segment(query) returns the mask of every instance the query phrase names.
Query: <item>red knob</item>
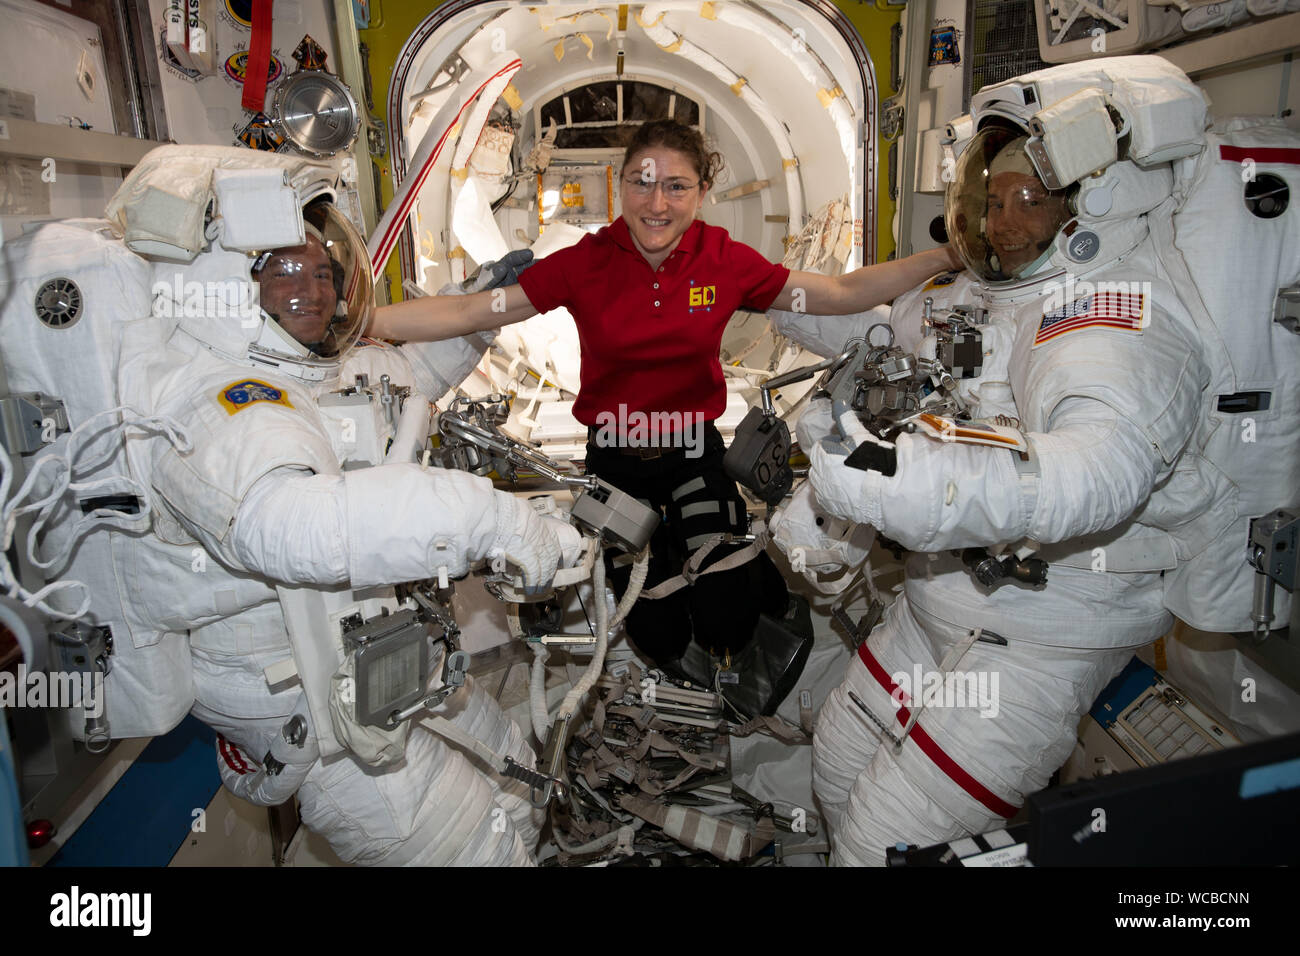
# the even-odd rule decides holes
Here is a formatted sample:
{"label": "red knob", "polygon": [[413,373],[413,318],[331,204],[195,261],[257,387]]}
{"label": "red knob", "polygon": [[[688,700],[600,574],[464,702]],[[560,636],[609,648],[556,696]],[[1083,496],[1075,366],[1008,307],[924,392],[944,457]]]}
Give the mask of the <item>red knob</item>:
{"label": "red knob", "polygon": [[56,830],[51,820],[39,819],[28,822],[26,826],[28,849],[38,849],[46,845],[54,837]]}

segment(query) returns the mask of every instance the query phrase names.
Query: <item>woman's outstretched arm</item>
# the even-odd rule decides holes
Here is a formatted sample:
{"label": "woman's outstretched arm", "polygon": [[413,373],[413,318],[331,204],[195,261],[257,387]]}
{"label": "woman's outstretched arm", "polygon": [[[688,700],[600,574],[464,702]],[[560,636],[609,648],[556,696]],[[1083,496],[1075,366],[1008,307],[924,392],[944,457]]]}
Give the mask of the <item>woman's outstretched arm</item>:
{"label": "woman's outstretched arm", "polygon": [[439,295],[410,299],[376,309],[365,334],[380,338],[405,341],[435,341],[453,338],[477,331],[485,331],[524,320],[537,313],[519,284],[467,295]]}
{"label": "woman's outstretched arm", "polygon": [[836,315],[860,312],[892,300],[935,274],[948,269],[963,269],[963,265],[948,245],[904,258],[864,267],[838,276],[826,276],[810,272],[792,271],[786,284],[771,306],[776,309],[822,315]]}

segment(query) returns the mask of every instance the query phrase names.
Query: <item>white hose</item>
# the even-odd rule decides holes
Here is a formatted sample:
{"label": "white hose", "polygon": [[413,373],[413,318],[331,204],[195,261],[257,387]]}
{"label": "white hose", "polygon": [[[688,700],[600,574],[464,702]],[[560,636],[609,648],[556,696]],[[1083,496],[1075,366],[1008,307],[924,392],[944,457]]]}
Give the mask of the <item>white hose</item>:
{"label": "white hose", "polygon": [[417,393],[408,396],[404,404],[384,463],[405,462],[418,461],[420,453],[428,439],[431,416],[430,400]]}
{"label": "white hose", "polygon": [[[10,497],[16,470],[8,454],[0,446],[0,591],[58,620],[78,620],[89,612],[93,597],[88,586],[80,581],[56,580],[32,593],[23,587],[6,557],[20,517],[35,512],[26,539],[26,556],[33,567],[43,570],[63,565],[80,539],[93,530],[113,529],[134,533],[149,525],[151,510],[150,499],[141,483],[124,474],[79,482],[71,480],[75,474],[92,474],[118,454],[119,441],[107,441],[108,435],[124,436],[126,429],[134,427],[161,436],[183,453],[192,448],[188,433],[179,422],[167,416],[144,416],[126,404],[99,412],[81,423],[68,434],[62,450],[42,455],[29,469],[24,482]],[[134,515],[103,506],[79,520],[67,534],[59,552],[46,560],[39,555],[39,540],[46,525],[68,491],[79,495],[97,491],[125,492],[137,498],[140,508]],[[75,611],[69,613],[50,606],[44,599],[57,592],[80,589],[84,597]],[[41,479],[49,486],[44,498],[24,503]],[[101,427],[100,420],[121,414],[121,421]],[[85,455],[97,440],[101,451]],[[85,445],[81,444],[87,434],[98,436]]]}
{"label": "white hose", "polygon": [[[552,834],[559,848],[570,855],[583,855],[602,851],[617,843],[623,828],[621,827],[585,844],[574,846],[567,843],[558,829],[553,829]],[[646,821],[638,818],[633,823],[628,825],[635,832],[640,830]]]}
{"label": "white hose", "polygon": [[564,720],[575,713],[580,701],[596,682],[603,670],[605,656],[608,646],[609,613],[604,594],[605,586],[605,569],[603,557],[603,549],[598,548],[592,570],[592,583],[596,598],[596,643],[592,661],[576,685],[571,689],[562,702],[556,720]]}
{"label": "white hose", "polygon": [[614,618],[610,621],[607,603],[604,598],[605,586],[605,570],[602,551],[598,551],[593,567],[592,581],[596,599],[596,647],[592,661],[579,681],[564,699],[557,715],[557,720],[572,716],[582,698],[596,682],[602,672],[608,645],[609,632],[624,620],[639,596],[648,573],[649,559],[649,549],[647,545],[638,556],[633,567],[627,590],[615,610]]}
{"label": "white hose", "polygon": [[533,729],[540,745],[545,745],[550,723],[546,702],[545,679],[545,664],[549,655],[548,647],[539,641],[530,644],[534,655],[530,683],[530,712]]}
{"label": "white hose", "polygon": [[[598,551],[593,562],[592,581],[596,599],[596,649],[592,661],[583,676],[563,700],[558,716],[572,715],[581,699],[595,683],[603,668],[609,633],[623,621],[639,597],[648,573],[649,549],[645,548],[638,556],[633,565],[627,590],[617,606],[612,620],[608,619],[608,608],[604,598],[605,578],[603,552]],[[541,745],[545,744],[552,723],[546,703],[545,666],[550,651],[541,641],[529,644],[534,656],[530,678],[530,716],[534,733]],[[507,616],[512,637],[522,639],[524,635],[515,616]]]}
{"label": "white hose", "polygon": [[649,547],[647,546],[637,556],[634,562],[626,591],[623,597],[616,607],[614,619],[609,623],[609,630],[614,630],[623,622],[640,595],[649,570]]}
{"label": "white hose", "polygon": [[[534,656],[531,670],[529,688],[530,719],[532,728],[540,746],[544,747],[550,726],[545,689],[545,664],[549,656],[549,648],[539,641],[527,643]],[[513,639],[525,640],[526,636],[520,624],[517,612],[507,613],[507,624],[510,635]]]}

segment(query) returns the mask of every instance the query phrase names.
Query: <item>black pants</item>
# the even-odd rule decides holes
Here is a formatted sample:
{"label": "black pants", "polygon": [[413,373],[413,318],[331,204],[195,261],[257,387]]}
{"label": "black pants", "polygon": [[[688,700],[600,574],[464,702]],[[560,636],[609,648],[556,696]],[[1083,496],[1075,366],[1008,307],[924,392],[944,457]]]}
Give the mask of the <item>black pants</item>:
{"label": "black pants", "polygon": [[[689,457],[686,449],[665,449],[660,457],[645,459],[588,442],[586,468],[620,490],[647,503],[664,517],[652,538],[650,565],[645,590],[681,573],[685,560],[710,536],[721,532],[746,533],[746,506],[735,483],[722,470],[725,443],[714,425],[709,423],[704,428],[703,453]],[[625,622],[629,636],[640,651],[660,665],[681,657],[693,636],[704,649],[735,654],[751,640],[760,613],[784,615],[789,600],[786,585],[775,565],[765,553],[736,568],[702,576],[695,583],[661,599],[639,599]],[[621,552],[606,555],[610,584],[621,598],[630,577],[630,566],[624,561],[614,564]],[[719,545],[710,552],[704,568],[740,549],[744,544]]]}

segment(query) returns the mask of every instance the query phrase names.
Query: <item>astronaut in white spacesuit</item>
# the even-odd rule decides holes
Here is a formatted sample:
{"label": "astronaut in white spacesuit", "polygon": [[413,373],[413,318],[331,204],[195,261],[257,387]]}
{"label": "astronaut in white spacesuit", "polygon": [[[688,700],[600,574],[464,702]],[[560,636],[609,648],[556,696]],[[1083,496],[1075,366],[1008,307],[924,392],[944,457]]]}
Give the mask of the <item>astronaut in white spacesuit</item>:
{"label": "astronaut in white spacesuit", "polygon": [[[219,732],[219,764],[226,787],[254,803],[273,806],[297,792],[305,825],[325,836],[344,861],[389,864],[528,864],[539,830],[523,784],[480,772],[458,751],[423,729],[374,730],[343,717],[365,688],[328,683],[340,656],[339,615],[391,606],[391,584],[463,576],[474,562],[489,559],[530,586],[544,585],[581,544],[578,532],[476,476],[420,467],[409,455],[428,433],[428,402],[467,376],[487,340],[399,348],[359,339],[370,310],[370,266],[359,236],[329,201],[327,167],[236,150],[186,148],[184,163],[163,149],[136,168],[109,210],[138,235],[153,188],[209,200],[201,184],[213,180],[216,204],[207,247],[189,264],[155,263],[154,320],[126,333],[119,376],[121,396],[134,407],[184,422],[193,448],[187,452],[155,438],[130,441],[132,470],[146,478],[155,504],[154,533],[180,555],[151,569],[152,586],[138,600],[161,604],[154,616],[189,632],[195,714]],[[439,707],[440,713],[499,753],[529,767],[535,761],[518,727],[471,681]],[[214,560],[178,566],[197,544]],[[258,210],[257,221],[239,221],[240,207]],[[205,295],[180,299],[174,291],[197,288]]]}
{"label": "astronaut in white spacesuit", "polygon": [[[1147,214],[1166,213],[1174,179],[1169,160],[1201,151],[1206,109],[1203,95],[1181,73],[1156,57],[1133,57],[1048,69],[979,92],[966,125],[953,123],[960,154],[945,205],[948,230],[969,271],[942,275],[894,302],[890,322],[905,351],[934,355],[933,332],[920,321],[926,298],[937,312],[958,305],[982,307],[982,369],[955,384],[972,420],[1017,427],[1028,445],[1025,453],[916,432],[881,442],[851,411],[839,417],[839,432],[811,449],[810,485],[825,512],[873,527],[909,550],[903,591],[848,665],[848,674],[819,713],[815,737],[814,790],[827,817],[837,863],[883,865],[886,848],[899,843],[929,845],[1002,826],[1069,756],[1080,717],[1137,649],[1171,627],[1161,574],[1178,563],[1176,535],[1170,534],[1208,507],[1204,486],[1175,479],[1186,467],[1210,378],[1196,327],[1148,238]],[[1046,584],[978,583],[958,551],[971,547],[1047,561]],[[1081,157],[1079,143],[1098,141],[1108,103],[1123,115],[1127,137],[1110,127],[1110,155]],[[825,340],[827,318],[784,315],[781,321]],[[865,444],[875,446],[873,466],[853,467],[844,452]],[[1031,136],[1030,118],[1042,119],[1041,135]]]}

